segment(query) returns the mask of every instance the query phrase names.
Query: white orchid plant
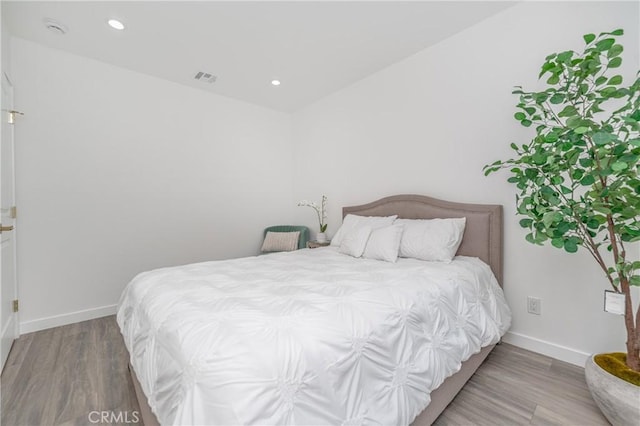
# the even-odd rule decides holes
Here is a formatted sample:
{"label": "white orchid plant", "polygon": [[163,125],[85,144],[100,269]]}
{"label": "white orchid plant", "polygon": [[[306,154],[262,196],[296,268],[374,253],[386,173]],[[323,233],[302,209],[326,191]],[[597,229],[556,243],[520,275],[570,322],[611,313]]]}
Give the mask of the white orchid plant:
{"label": "white orchid plant", "polygon": [[326,207],[327,197],[323,194],[321,204],[319,207],[316,202],[312,202],[305,200],[298,202],[298,206],[304,206],[313,208],[315,210],[318,217],[320,233],[324,233],[327,228],[327,214]]}

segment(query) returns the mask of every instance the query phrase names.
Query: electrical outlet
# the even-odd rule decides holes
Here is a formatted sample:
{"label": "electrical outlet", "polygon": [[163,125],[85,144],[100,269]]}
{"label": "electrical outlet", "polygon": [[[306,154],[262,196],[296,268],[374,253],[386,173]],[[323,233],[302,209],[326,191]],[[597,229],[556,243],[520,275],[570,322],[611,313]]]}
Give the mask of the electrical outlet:
{"label": "electrical outlet", "polygon": [[528,298],[527,296],[527,309],[528,313],[534,314],[537,315],[541,315],[541,299],[539,298],[529,296]]}

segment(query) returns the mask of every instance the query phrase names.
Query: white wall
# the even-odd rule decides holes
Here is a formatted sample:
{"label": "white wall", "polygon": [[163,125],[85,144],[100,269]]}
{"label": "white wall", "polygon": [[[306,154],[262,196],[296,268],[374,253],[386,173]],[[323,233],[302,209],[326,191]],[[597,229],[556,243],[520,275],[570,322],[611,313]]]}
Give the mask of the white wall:
{"label": "white wall", "polygon": [[[550,247],[538,247],[526,243],[515,213],[515,188],[506,182],[508,173],[483,178],[482,165],[510,156],[509,142],[526,142],[533,132],[523,128],[512,118],[518,98],[510,93],[513,85],[536,87],[538,70],[547,54],[568,49],[582,49],[582,34],[624,28],[625,62],[623,72],[629,83],[639,67],[638,3],[568,3],[537,2],[520,4],[310,106],[294,115],[297,167],[294,179],[295,199],[317,197],[326,192],[330,202],[329,233],[335,233],[340,222],[340,207],[372,201],[380,197],[400,193],[417,193],[460,202],[499,203],[505,206],[505,291],[515,316],[509,341],[573,362],[582,363],[585,353],[624,348],[625,335],[622,318],[601,312],[606,278],[585,252],[570,256]],[[526,312],[526,295],[542,298],[542,316],[534,316]],[[310,213],[299,211],[296,217],[317,229]]]}
{"label": "white wall", "polygon": [[125,284],[138,272],[158,267],[257,254],[264,226],[288,221],[292,213],[292,157],[290,116],[154,78],[15,38],[11,41],[16,108],[26,113],[16,128],[17,194],[19,236],[18,253],[22,332],[111,313]]}
{"label": "white wall", "polygon": [[0,7],[0,14],[1,18],[0,25],[0,40],[1,38],[0,47],[1,51],[0,56],[0,68],[9,75],[10,69],[10,58],[9,51],[10,53],[9,45],[10,36],[6,22],[6,15],[1,12],[2,7]]}

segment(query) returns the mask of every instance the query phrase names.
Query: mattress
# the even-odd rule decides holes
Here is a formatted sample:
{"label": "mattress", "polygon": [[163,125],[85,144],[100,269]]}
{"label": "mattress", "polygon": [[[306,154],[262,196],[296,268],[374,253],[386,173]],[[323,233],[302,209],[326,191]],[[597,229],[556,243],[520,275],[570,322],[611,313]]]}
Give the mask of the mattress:
{"label": "mattress", "polygon": [[397,263],[352,258],[327,247],[248,258],[200,263],[145,272],[134,278],[125,289],[118,306],[117,319],[135,371],[152,410],[161,424],[213,424],[310,425],[409,424],[429,404],[431,391],[460,369],[461,363],[487,345],[495,344],[510,326],[511,314],[501,290],[488,265],[476,258],[457,256],[450,264],[399,258]]}

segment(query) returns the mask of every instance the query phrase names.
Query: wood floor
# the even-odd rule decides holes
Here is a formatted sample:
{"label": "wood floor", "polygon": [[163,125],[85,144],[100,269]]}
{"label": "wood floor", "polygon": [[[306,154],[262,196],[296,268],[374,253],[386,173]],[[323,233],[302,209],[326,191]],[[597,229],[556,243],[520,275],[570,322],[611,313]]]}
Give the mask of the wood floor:
{"label": "wood floor", "polygon": [[[105,424],[98,421],[102,411],[106,411],[111,424],[132,424],[139,409],[127,368],[128,356],[114,316],[94,320],[23,335],[14,344],[0,379],[1,390],[1,426],[76,425]],[[506,344],[498,346],[436,422],[438,426],[451,425],[608,425],[592,401],[585,384],[583,369],[578,367]]]}

